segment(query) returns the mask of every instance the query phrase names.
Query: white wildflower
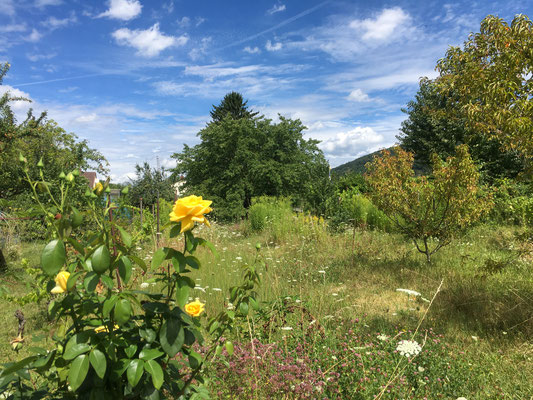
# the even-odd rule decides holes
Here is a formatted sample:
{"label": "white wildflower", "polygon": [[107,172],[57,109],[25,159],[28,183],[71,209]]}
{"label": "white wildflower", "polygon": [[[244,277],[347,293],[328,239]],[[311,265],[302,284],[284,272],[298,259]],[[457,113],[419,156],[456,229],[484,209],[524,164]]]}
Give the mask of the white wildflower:
{"label": "white wildflower", "polygon": [[141,289],[145,289],[149,287],[150,286],[149,283],[145,282],[144,282],[142,283],[141,283],[140,287]]}
{"label": "white wildflower", "polygon": [[286,327],[281,327],[280,329],[285,331],[289,331],[293,329],[292,327],[288,326]]}
{"label": "white wildflower", "polygon": [[238,256],[237,255],[236,260],[242,260],[242,257]]}
{"label": "white wildflower", "polygon": [[327,273],[326,272],[325,270],[319,270],[318,273],[323,274]]}
{"label": "white wildflower", "polygon": [[415,341],[407,340],[403,340],[398,343],[396,350],[403,356],[410,357],[419,354],[422,349],[420,345]]}
{"label": "white wildflower", "polygon": [[223,290],[220,288],[212,288],[213,291],[221,292]]}
{"label": "white wildflower", "polygon": [[385,341],[389,339],[389,336],[387,335],[381,334],[376,337],[381,341]]}

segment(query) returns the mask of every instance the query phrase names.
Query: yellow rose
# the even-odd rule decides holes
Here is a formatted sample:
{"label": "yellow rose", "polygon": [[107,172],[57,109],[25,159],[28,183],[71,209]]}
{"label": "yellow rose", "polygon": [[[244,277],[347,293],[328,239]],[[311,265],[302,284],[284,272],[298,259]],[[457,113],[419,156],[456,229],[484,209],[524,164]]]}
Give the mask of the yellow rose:
{"label": "yellow rose", "polygon": [[[95,332],[97,333],[104,332],[108,332],[108,327],[103,325],[94,329]],[[119,326],[115,324],[113,330],[117,330],[119,327]]]}
{"label": "yellow rose", "polygon": [[203,200],[201,196],[196,196],[192,195],[177,200],[174,205],[173,210],[169,215],[171,221],[181,222],[181,229],[180,233],[192,229],[195,222],[203,223],[210,227],[208,220],[203,216],[213,210],[209,207],[213,201],[207,200]]}
{"label": "yellow rose", "polygon": [[67,282],[70,276],[70,273],[66,271],[60,271],[55,278],[56,285],[51,291],[52,294],[58,294],[63,293],[68,290],[67,289]]}
{"label": "yellow rose", "polygon": [[100,182],[98,182],[95,186],[93,190],[97,195],[100,195],[104,189],[102,183]]}
{"label": "yellow rose", "polygon": [[196,317],[200,315],[204,310],[204,308],[205,304],[200,302],[198,298],[195,301],[190,303],[186,304],[184,308],[186,313],[193,317]]}

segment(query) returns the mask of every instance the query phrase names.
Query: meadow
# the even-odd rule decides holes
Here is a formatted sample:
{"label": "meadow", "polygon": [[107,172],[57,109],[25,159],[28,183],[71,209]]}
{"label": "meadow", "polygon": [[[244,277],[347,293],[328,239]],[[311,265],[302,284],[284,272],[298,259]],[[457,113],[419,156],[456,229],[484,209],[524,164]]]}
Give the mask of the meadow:
{"label": "meadow", "polygon": [[[533,283],[530,276],[533,253],[531,230],[517,226],[480,224],[439,251],[429,265],[412,243],[399,234],[353,227],[333,233],[326,220],[285,210],[278,219],[267,219],[258,226],[252,220],[230,225],[216,224],[196,228],[195,233],[213,242],[217,253],[201,248],[197,254],[203,266],[191,275],[196,284],[190,299],[198,298],[207,305],[203,319],[232,306],[228,299],[228,288],[240,283],[243,265],[257,264],[262,281],[259,290],[259,307],[237,326],[225,339],[234,342],[234,352],[231,356],[225,349],[210,358],[205,373],[212,398],[229,399],[459,399],[533,399],[533,318]],[[4,327],[0,334],[0,364],[29,355],[28,348],[34,346],[46,347],[55,328],[48,319],[46,301],[21,305],[0,298],[0,323]],[[35,279],[26,268],[39,266],[39,255],[44,243],[24,243],[19,244],[19,255],[2,277],[4,285],[12,296],[27,294]],[[26,318],[25,344],[16,356],[8,343],[17,335],[17,321],[13,315],[20,307]],[[136,268],[130,286],[158,293],[159,287],[154,281],[155,270],[144,275]],[[138,254],[149,261],[158,246],[148,237],[137,247]],[[170,244],[178,248],[183,245],[175,239],[162,239],[159,246]],[[197,349],[201,354],[208,342]]]}

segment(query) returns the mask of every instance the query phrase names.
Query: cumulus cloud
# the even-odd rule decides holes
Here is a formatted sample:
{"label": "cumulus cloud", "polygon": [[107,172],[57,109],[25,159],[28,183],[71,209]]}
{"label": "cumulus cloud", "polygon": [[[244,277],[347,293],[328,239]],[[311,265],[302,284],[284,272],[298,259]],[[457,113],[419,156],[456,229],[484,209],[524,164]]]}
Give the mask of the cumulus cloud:
{"label": "cumulus cloud", "polygon": [[131,30],[127,28],[121,28],[112,33],[113,37],[119,45],[129,46],[137,49],[137,54],[146,57],[153,57],[159,55],[160,52],[170,47],[177,46],[182,46],[186,44],[189,39],[185,34],[179,37],[169,36],[165,35],[159,31],[159,24],[157,23],[145,30]]}
{"label": "cumulus cloud", "polygon": [[185,29],[189,27],[191,23],[191,21],[189,17],[185,16],[176,21],[178,25],[179,26],[183,29]]}
{"label": "cumulus cloud", "polygon": [[137,17],[141,14],[142,8],[142,4],[137,0],[110,0],[108,4],[109,4],[109,9],[106,11],[98,15],[98,17],[108,17],[108,18],[124,20],[125,21],[133,19]]}
{"label": "cumulus cloud", "polygon": [[29,36],[26,37],[26,40],[32,42],[36,42],[40,40],[42,38],[42,34],[35,29],[32,29],[32,31]]}
{"label": "cumulus cloud", "polygon": [[44,26],[52,30],[68,26],[68,25],[73,24],[77,22],[77,18],[75,14],[71,12],[70,16],[62,19],[59,19],[53,16],[50,17],[41,23]]}
{"label": "cumulus cloud", "polygon": [[282,49],[282,42],[272,43],[269,39],[266,43],[265,47],[267,51],[278,51]]}
{"label": "cumulus cloud", "polygon": [[0,26],[0,33],[22,32],[27,29],[25,24],[8,24]]}
{"label": "cumulus cloud", "polygon": [[356,102],[366,102],[370,100],[369,96],[360,89],[356,89],[352,91],[351,91],[347,98],[348,100]]}
{"label": "cumulus cloud", "polygon": [[267,14],[271,15],[276,13],[284,11],[286,8],[286,6],[284,4],[280,3],[273,5],[273,7],[267,11]]}
{"label": "cumulus cloud", "polygon": [[252,48],[253,47],[247,46],[242,50],[245,52],[251,54],[257,54],[261,52],[259,48],[257,46]]}
{"label": "cumulus cloud", "polygon": [[362,20],[353,20],[349,26],[354,29],[363,31],[362,40],[376,40],[381,41],[387,39],[393,35],[398,33],[398,30],[405,27],[410,21],[410,16],[399,7],[395,7],[393,8],[385,9],[375,18],[370,18]]}
{"label": "cumulus cloud", "polygon": [[384,136],[378,133],[372,127],[357,127],[347,132],[340,132],[335,135],[335,137],[324,140],[319,146],[325,153],[333,156],[342,157],[356,156],[384,142]]}
{"label": "cumulus cloud", "polygon": [[3,14],[11,16],[15,14],[15,8],[13,0],[4,0],[0,1],[0,14]]}

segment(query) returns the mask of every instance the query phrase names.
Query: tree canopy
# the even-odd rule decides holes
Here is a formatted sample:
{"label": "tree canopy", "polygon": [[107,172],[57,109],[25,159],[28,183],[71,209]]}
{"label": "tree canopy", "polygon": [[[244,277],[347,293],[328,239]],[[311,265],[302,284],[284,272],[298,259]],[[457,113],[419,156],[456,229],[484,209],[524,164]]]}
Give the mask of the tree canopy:
{"label": "tree canopy", "polygon": [[275,123],[265,118],[245,118],[235,119],[227,115],[221,121],[211,123],[198,133],[201,143],[193,147],[185,145],[183,151],[172,156],[178,162],[173,176],[186,175],[185,189],[214,201],[216,214],[219,218],[234,219],[244,215],[246,208],[250,206],[252,197],[265,195],[274,196],[290,196],[312,203],[317,203],[316,198],[321,196],[322,187],[328,179],[329,167],[316,140],[305,140],[302,135],[305,128],[299,120],[292,120],[280,116],[280,123]]}
{"label": "tree canopy", "polygon": [[213,105],[213,108],[210,112],[213,122],[219,122],[227,116],[229,115],[231,119],[254,118],[259,112],[254,112],[248,109],[247,105],[248,101],[244,101],[243,97],[240,93],[236,92],[231,92],[226,94],[221,102],[218,106]]}
{"label": "tree canopy", "polygon": [[[430,172],[432,154],[436,153],[442,158],[453,156],[458,145],[465,143],[469,145],[472,157],[479,166],[484,176],[490,180],[502,177],[514,178],[517,174],[523,170],[523,162],[516,151],[510,149],[502,151],[500,144],[483,133],[469,126],[467,119],[457,108],[457,96],[454,92],[442,93],[433,81],[423,78],[420,83],[420,87],[414,99],[407,104],[407,108],[401,110],[409,116],[402,124],[401,133],[398,138],[402,147],[406,150],[414,153],[416,169],[425,172]],[[446,112],[455,108],[457,113]]]}
{"label": "tree canopy", "polygon": [[170,201],[174,200],[174,196],[175,192],[172,186],[172,181],[167,175],[166,171],[163,167],[157,168],[152,168],[146,161],[141,165],[136,164],[136,179],[132,180],[132,185],[129,194],[131,199],[134,204],[139,204],[140,198],[142,197],[143,206],[151,206],[156,203],[158,194],[160,198]]}
{"label": "tree canopy", "polygon": [[[16,116],[11,107],[11,103],[16,100],[29,100],[12,96],[8,91],[0,99],[0,197],[6,199],[12,198],[29,190],[26,182],[22,181],[23,173],[21,166],[16,161],[21,153],[27,158],[32,178],[40,180],[36,166],[40,159],[46,167],[43,171],[45,181],[50,182],[56,181],[62,171],[94,169],[102,173],[106,171],[103,164],[108,163],[101,153],[89,147],[87,140],[79,141],[76,135],[72,133],[68,133],[55,122],[46,118],[46,113],[42,113],[39,117],[34,116],[31,108],[22,124],[18,123]],[[0,65],[0,85],[9,68],[9,64]]]}
{"label": "tree canopy", "polygon": [[459,110],[465,116],[470,127],[494,137],[507,148],[519,151],[527,158],[533,158],[533,22],[526,16],[521,14],[515,16],[510,26],[501,18],[489,15],[482,21],[479,33],[471,34],[469,40],[464,43],[463,47],[451,47],[437,65],[440,75],[435,82],[444,94],[454,93],[456,104],[450,111],[454,113]]}

